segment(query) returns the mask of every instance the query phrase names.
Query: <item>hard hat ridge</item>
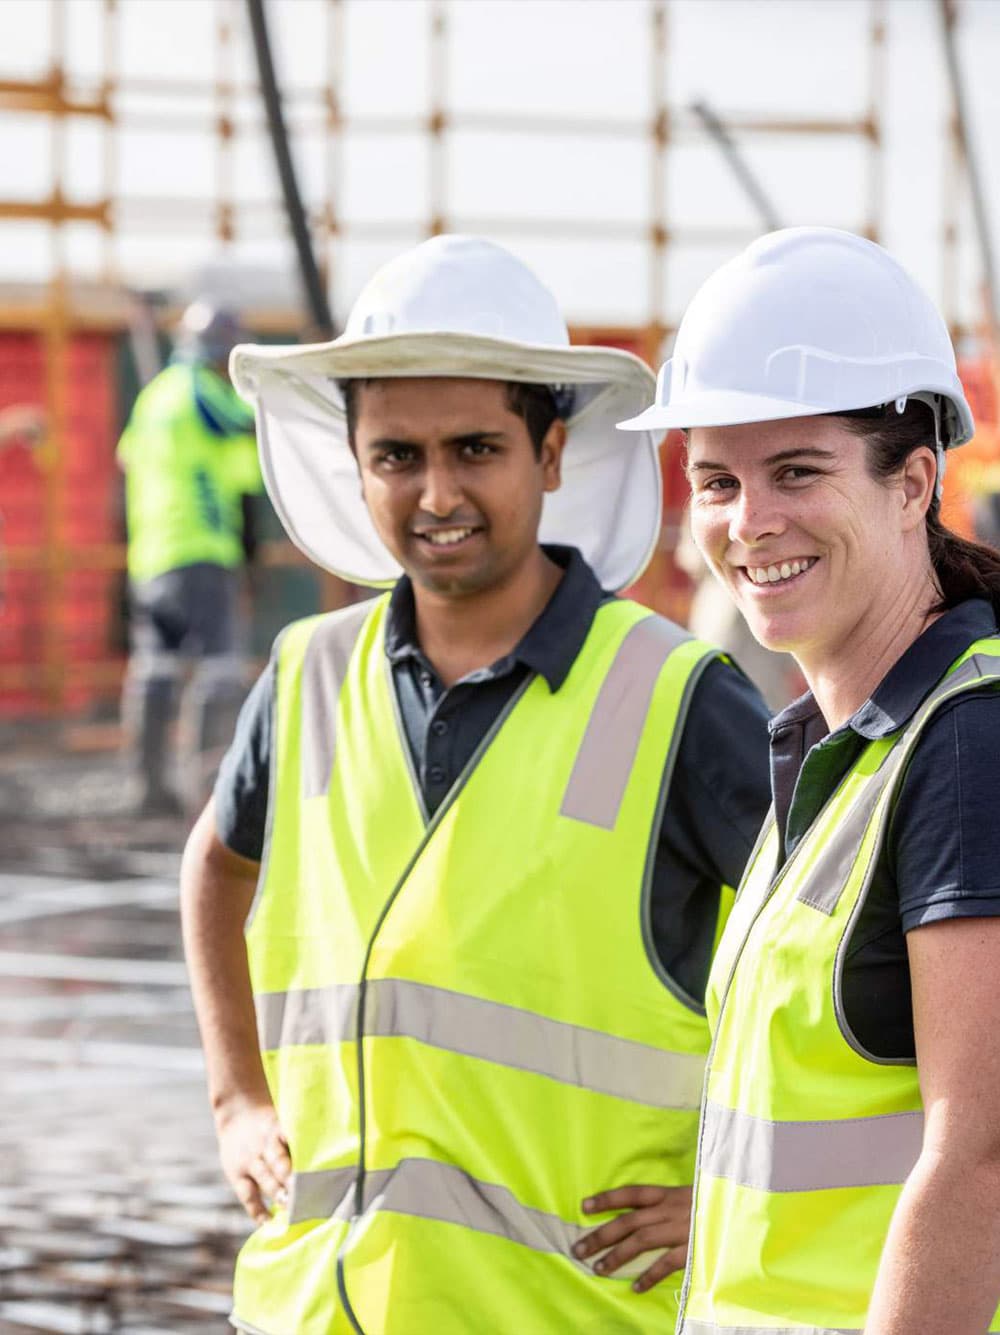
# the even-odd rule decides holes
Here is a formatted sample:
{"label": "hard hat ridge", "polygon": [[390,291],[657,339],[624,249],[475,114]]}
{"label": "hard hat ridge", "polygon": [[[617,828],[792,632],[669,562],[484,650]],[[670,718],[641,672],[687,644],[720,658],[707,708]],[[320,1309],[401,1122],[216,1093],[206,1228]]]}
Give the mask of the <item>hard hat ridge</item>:
{"label": "hard hat ridge", "polygon": [[901,265],[877,244],[854,234],[823,226],[782,229],[759,238],[705,281],[682,320],[668,374],[661,373],[654,406],[621,426],[626,429],[716,426],[840,412],[882,404],[919,393],[942,395],[946,444],[954,446],[970,438],[973,427],[946,327],[932,302]]}
{"label": "hard hat ridge", "polygon": [[483,238],[458,234],[433,237],[384,265],[363,289],[352,308],[344,333],[348,339],[396,334],[437,333],[477,335],[537,345],[569,346],[568,330],[552,293],[523,262],[502,247]]}

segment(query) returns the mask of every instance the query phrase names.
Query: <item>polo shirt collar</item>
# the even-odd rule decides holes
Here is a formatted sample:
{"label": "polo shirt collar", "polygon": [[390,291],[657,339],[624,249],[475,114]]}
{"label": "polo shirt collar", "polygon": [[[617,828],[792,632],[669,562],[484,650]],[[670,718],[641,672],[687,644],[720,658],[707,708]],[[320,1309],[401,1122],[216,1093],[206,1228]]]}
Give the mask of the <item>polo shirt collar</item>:
{"label": "polo shirt collar", "polygon": [[[844,725],[866,740],[876,740],[890,735],[908,722],[922,701],[944,675],[948,668],[975,641],[998,633],[997,619],[990,601],[973,597],[963,601],[943,614],[919,636],[887,673],[872,695]],[[792,725],[804,726],[821,713],[811,692],[807,692],[771,720],[769,727],[772,736]]]}
{"label": "polo shirt collar", "polygon": [[[484,678],[502,675],[519,663],[544,678],[553,694],[562,686],[586,639],[598,608],[609,596],[601,587],[593,571],[576,548],[545,544],[542,551],[565,571],[563,577],[549,601],[511,653],[484,671]],[[403,574],[391,592],[386,625],[385,648],[387,658],[394,664],[409,658],[424,659],[417,639],[413,588],[408,576]]]}

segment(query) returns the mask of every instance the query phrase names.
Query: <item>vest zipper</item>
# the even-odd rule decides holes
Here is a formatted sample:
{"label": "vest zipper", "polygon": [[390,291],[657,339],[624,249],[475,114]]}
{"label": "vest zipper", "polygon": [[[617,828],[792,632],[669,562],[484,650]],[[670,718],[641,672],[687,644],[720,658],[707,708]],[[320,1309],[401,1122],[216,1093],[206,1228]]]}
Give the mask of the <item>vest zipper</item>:
{"label": "vest zipper", "polygon": [[[804,836],[772,879],[743,936],[721,994],[717,1022],[706,1061],[702,1100],[702,1114],[699,1120],[698,1143],[696,1153],[694,1182],[692,1188],[692,1212],[689,1242],[689,1257],[679,1302],[678,1321],[678,1334],[684,1335],[683,1325],[691,1281],[691,1265],[694,1255],[694,1232],[705,1122],[704,1111],[712,1062],[720,1031],[723,1013],[735,974],[746,945],[758,920],[807,841]],[[777,827],[772,806],[772,817],[769,824],[766,819],[759,838],[756,856],[752,856],[744,878],[744,883],[765,845],[771,826]],[[836,797],[848,776],[846,776],[826,801],[815,819],[819,820]]]}
{"label": "vest zipper", "polygon": [[[369,938],[359,981],[355,1037],[357,1053],[359,1147],[357,1173],[355,1181],[353,1216],[337,1257],[337,1285],[344,1311],[357,1335],[366,1335],[347,1295],[344,1255],[356,1222],[364,1212],[364,1193],[366,1134],[366,1108],[364,1046],[365,1016],[367,993],[367,972],[375,943],[387,916],[440,823],[462,791],[482,757],[527,690],[538,676],[532,672],[517,688],[451,787],[426,828],[424,835],[385,902]],[[389,687],[395,710],[395,694],[390,680]],[[400,736],[399,741],[410,759],[404,738]]]}

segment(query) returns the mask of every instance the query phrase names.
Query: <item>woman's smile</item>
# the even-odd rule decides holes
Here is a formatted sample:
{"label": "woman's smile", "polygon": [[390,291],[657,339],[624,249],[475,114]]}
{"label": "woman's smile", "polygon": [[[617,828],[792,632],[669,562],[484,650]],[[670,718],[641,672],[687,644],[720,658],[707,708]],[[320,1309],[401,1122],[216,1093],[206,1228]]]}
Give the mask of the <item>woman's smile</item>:
{"label": "woman's smile", "polygon": [[758,595],[785,592],[793,584],[798,585],[804,575],[810,571],[820,558],[814,556],[783,559],[740,566],[744,582],[751,584]]}

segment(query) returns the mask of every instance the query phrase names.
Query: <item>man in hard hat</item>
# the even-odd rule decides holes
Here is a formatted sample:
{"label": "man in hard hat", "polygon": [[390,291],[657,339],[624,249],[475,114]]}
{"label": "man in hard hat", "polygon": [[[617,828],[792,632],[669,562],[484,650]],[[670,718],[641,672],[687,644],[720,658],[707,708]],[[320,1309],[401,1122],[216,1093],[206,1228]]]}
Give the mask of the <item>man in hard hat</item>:
{"label": "man in hard hat", "polygon": [[183,314],[173,363],[140,392],[117,451],[126,479],[131,655],[121,703],[128,759],[134,774],[138,811],[148,815],[173,814],[181,805],[168,779],[168,737],[182,677],[191,672],[181,707],[181,766],[185,803],[197,810],[203,803],[244,692],[238,633],[239,571],[253,547],[251,496],[261,490],[251,412],[229,384],[227,364],[231,349],[245,335],[232,312],[198,301]]}
{"label": "man in hard hat", "polygon": [[[617,349],[572,347],[551,293],[511,254],[478,238],[437,237],[391,262],[368,283],[338,341],[301,350],[243,348],[232,357],[236,386],[256,402],[259,442],[270,493],[292,537],[323,567],[391,593],[287,628],[246,706],[213,796],[188,841],[181,884],[185,940],[224,1168],[257,1227],[236,1264],[234,1325],[245,1331],[384,1335],[667,1331],[676,1313],[706,1041],[702,991],[716,935],[767,805],[766,709],[740,672],[678,627],[611,593],[636,580],[659,537],[661,492],[655,438],[616,434],[614,424],[649,398],[653,377],[639,360]],[[623,1276],[624,1255],[588,1257],[585,1237],[611,1208],[644,1206],[662,1249]],[[632,1259],[651,1245],[641,1228],[629,1228]]]}

